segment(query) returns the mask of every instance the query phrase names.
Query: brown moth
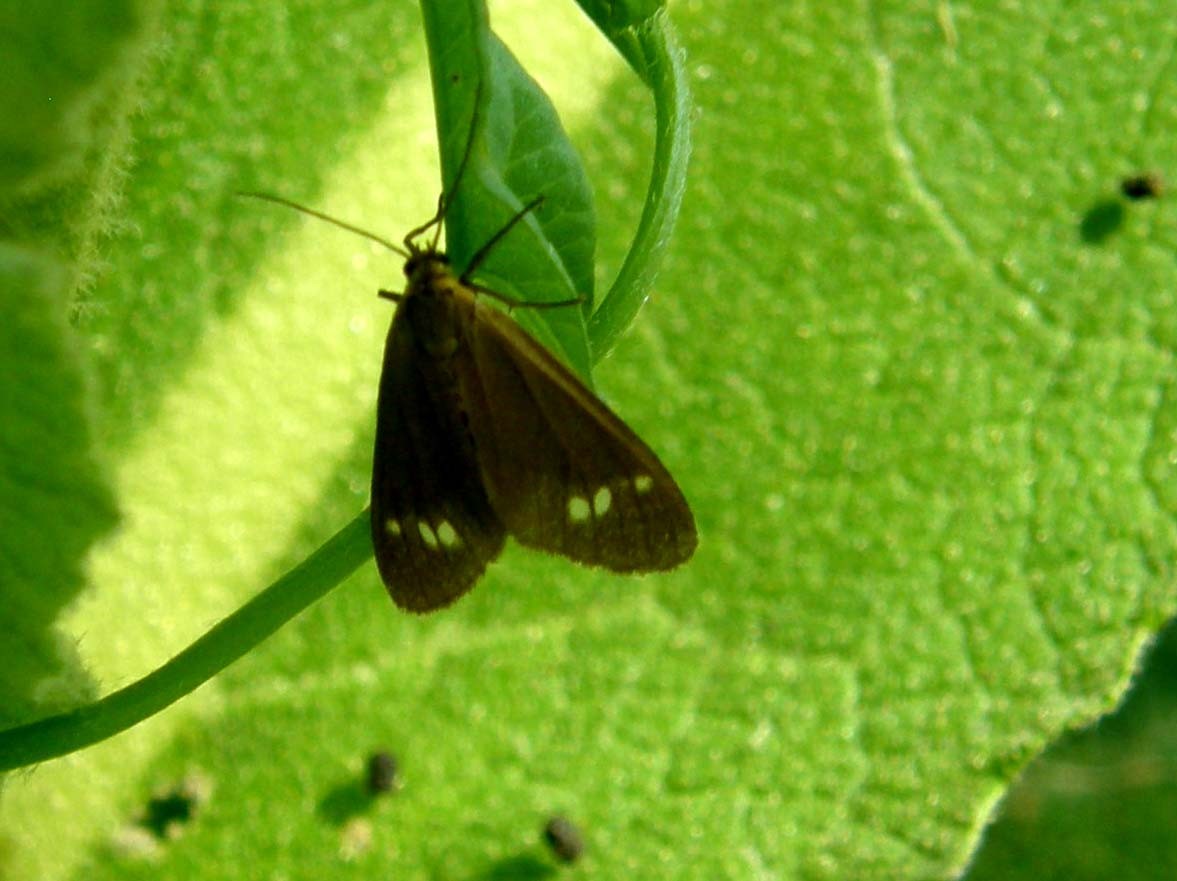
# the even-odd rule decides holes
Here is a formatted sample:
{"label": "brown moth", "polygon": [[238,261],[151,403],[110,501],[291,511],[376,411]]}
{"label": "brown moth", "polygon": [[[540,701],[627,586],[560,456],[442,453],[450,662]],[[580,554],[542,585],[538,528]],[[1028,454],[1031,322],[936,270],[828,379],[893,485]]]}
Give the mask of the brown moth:
{"label": "brown moth", "polygon": [[[371,496],[371,531],[377,566],[392,599],[404,610],[421,613],[447,606],[469,590],[502,550],[508,534],[523,545],[567,557],[579,563],[625,573],[670,570],[690,558],[698,542],[694,519],[680,488],[650,448],[560,361],[487,298],[518,308],[575,307],[580,301],[525,304],[472,281],[479,266],[498,242],[543,201],[538,195],[483,245],[459,274],[437,244],[451,198],[443,192],[435,216],[406,235],[402,247],[309,209],[300,210],[377,241],[404,257],[405,292],[379,291],[379,295],[398,304],[386,341],[379,391]],[[452,191],[458,188],[474,139],[474,122]]]}

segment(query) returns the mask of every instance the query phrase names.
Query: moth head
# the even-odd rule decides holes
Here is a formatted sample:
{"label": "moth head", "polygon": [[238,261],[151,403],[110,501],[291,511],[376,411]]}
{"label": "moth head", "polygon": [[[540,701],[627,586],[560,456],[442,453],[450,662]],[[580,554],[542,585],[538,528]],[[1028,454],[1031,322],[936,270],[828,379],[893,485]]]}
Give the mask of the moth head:
{"label": "moth head", "polygon": [[419,248],[412,251],[406,260],[403,269],[406,276],[410,281],[424,273],[429,275],[434,274],[428,270],[432,267],[449,267],[450,263],[449,259],[445,253],[427,248]]}

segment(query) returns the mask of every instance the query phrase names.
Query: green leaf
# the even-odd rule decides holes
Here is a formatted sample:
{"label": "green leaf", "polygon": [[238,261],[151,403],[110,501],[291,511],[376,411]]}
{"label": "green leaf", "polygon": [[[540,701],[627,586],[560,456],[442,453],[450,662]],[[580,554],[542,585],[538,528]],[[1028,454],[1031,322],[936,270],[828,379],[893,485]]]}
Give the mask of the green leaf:
{"label": "green leaf", "polygon": [[54,184],[73,183],[89,161],[108,145],[112,127],[121,124],[123,76],[134,72],[133,57],[126,51],[143,24],[138,4],[124,0],[80,0],[64,10],[48,4],[11,5],[0,13],[0,38],[4,51],[4,78],[0,78],[0,106],[6,110],[0,120],[0,200],[18,197]]}
{"label": "green leaf", "polygon": [[1134,679],[1131,691],[1116,711],[1089,728],[1064,737],[1031,764],[1010,791],[964,877],[969,881],[1035,881],[1044,877],[1114,877],[1128,881],[1150,881],[1158,876],[1158,868],[1173,864],[1175,845],[1163,818],[1172,815],[1175,794],[1168,775],[1177,742],[1177,630],[1171,621],[1149,650],[1146,665]]}
{"label": "green leaf", "polygon": [[113,500],[93,454],[86,372],[75,351],[76,341],[66,322],[62,291],[65,275],[54,261],[13,245],[0,243],[0,303],[4,303],[4,321],[0,323],[0,346],[7,378],[0,399],[0,496],[6,501],[0,509],[0,586],[0,617],[5,635],[0,672],[0,728],[79,702],[92,696],[92,686],[79,668],[72,643],[51,628],[63,608],[76,598],[84,583],[82,560],[88,548],[112,528],[115,518]]}
{"label": "green leaf", "polygon": [[[471,3],[424,3],[439,130],[443,132],[446,189],[458,188],[446,217],[447,249],[456,266],[463,267],[528,202],[540,194],[546,199],[512,234],[498,243],[478,272],[479,282],[526,302],[542,303],[584,298],[584,309],[519,310],[518,319],[588,379],[591,362],[584,318],[591,311],[593,287],[594,218],[589,184],[549,100],[502,43],[489,32],[481,4]],[[461,182],[455,179],[467,151],[472,123],[476,132]]]}
{"label": "green leaf", "polygon": [[58,617],[84,589],[86,552],[112,530],[117,518],[109,480],[95,446],[91,367],[68,320],[73,292],[91,274],[95,232],[105,222],[105,207],[87,189],[109,182],[116,172],[100,156],[106,145],[119,140],[123,128],[108,115],[121,104],[116,88],[134,69],[127,50],[139,26],[137,9],[118,3],[79,3],[64,12],[35,4],[0,15],[0,48],[5,74],[0,84],[0,238],[0,359],[3,363],[0,414],[0,616],[4,638],[0,652],[0,728],[92,698],[94,685],[79,662],[74,639],[55,628]]}
{"label": "green leaf", "polygon": [[[610,401],[658,451],[685,487],[701,526],[700,552],[684,571],[645,579],[615,578],[512,547],[457,608],[424,620],[396,614],[370,568],[174,710],[102,746],[9,780],[0,812],[6,878],[225,877],[246,864],[259,876],[425,878],[542,875],[551,864],[538,835],[549,813],[569,815],[586,833],[585,872],[601,877],[945,878],[959,871],[1008,783],[1046,742],[1116,704],[1143,646],[1172,612],[1177,500],[1171,201],[1126,204],[1122,223],[1097,243],[1083,238],[1082,220],[1133,170],[1177,167],[1169,134],[1174,94],[1165,73],[1172,33],[1165,11],[1022,8],[991,15],[894,1],[859,10],[766,2],[674,7],[699,108],[690,188],[654,302],[596,373]],[[267,189],[394,234],[429,216],[438,188],[425,48],[411,7],[358,3],[172,8],[161,22],[161,65],[144,77],[120,225],[81,329],[95,348],[104,443],[127,523],[90,558],[94,591],[66,623],[104,692],[157,666],[339,529],[364,506],[380,345],[390,312],[372,293],[400,271],[366,242],[231,198],[234,189]],[[646,190],[654,134],[648,94],[599,34],[557,5],[496,5],[496,29],[561,109],[597,194],[602,279],[623,264]],[[128,829],[155,789],[198,771],[214,791],[180,838],[159,843],[156,861],[127,854]],[[352,818],[371,823],[372,848],[349,858],[338,803],[375,747],[398,753],[405,787]]]}
{"label": "green leaf", "polygon": [[593,0],[577,0],[584,12],[605,34],[611,35],[646,24],[655,14],[666,7],[662,0]]}

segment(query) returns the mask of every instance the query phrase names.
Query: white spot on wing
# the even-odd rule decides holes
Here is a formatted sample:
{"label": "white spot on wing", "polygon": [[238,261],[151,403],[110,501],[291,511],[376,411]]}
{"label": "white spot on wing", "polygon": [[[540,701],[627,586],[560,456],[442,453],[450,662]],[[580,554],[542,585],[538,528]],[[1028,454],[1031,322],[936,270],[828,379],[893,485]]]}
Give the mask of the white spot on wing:
{"label": "white spot on wing", "polygon": [[653,478],[649,475],[643,474],[637,476],[634,480],[634,488],[639,495],[648,493],[653,488]]}
{"label": "white spot on wing", "polygon": [[596,517],[601,517],[610,510],[612,498],[612,494],[608,487],[603,486],[598,489],[593,498],[593,512]]}
{"label": "white spot on wing", "polygon": [[574,523],[582,523],[588,520],[591,512],[589,503],[585,498],[578,496],[572,496],[569,500],[567,506],[569,520]]}
{"label": "white spot on wing", "polygon": [[440,542],[441,546],[448,550],[452,550],[462,545],[461,538],[449,521],[442,521],[437,528],[437,537]]}
{"label": "white spot on wing", "polygon": [[428,523],[424,521],[418,521],[418,530],[425,545],[432,550],[437,550],[439,546],[438,537]]}
{"label": "white spot on wing", "polygon": [[401,525],[399,521],[389,517],[385,522],[385,530],[388,535],[394,537],[400,537],[402,533]]}

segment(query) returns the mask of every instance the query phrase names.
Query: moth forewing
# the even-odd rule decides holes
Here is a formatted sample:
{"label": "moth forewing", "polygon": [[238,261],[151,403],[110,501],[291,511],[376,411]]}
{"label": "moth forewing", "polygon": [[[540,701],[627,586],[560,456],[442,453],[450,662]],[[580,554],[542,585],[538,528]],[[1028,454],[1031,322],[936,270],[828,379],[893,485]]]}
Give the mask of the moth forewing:
{"label": "moth forewing", "polygon": [[[420,613],[448,605],[472,587],[489,563],[500,554],[505,540],[504,528],[489,505],[460,411],[453,404],[454,388],[439,372],[437,360],[423,356],[422,341],[414,331],[411,314],[420,291],[411,287],[398,309],[387,337],[378,398],[371,503],[371,529],[376,560],[381,577],[398,607]],[[446,328],[433,328],[434,333],[446,333]]]}
{"label": "moth forewing", "polygon": [[463,352],[453,363],[475,446],[475,455],[490,506],[512,536],[522,544],[623,573],[672,569],[690,557],[698,543],[694,521],[681,490],[650,448],[561,362],[501,312],[481,302],[471,302]]}

